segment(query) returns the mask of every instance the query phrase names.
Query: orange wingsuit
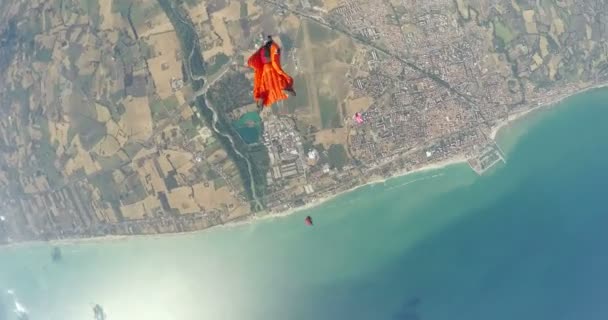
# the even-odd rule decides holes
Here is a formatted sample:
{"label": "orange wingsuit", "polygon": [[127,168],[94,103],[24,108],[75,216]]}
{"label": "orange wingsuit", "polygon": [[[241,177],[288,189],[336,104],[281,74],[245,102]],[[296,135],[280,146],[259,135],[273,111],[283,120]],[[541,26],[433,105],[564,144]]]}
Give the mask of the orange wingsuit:
{"label": "orange wingsuit", "polygon": [[280,48],[269,36],[269,40],[248,59],[248,66],[254,69],[254,81],[253,96],[258,105],[269,106],[276,102],[288,98],[288,96],[283,90],[291,93],[295,95],[293,88],[293,80],[288,74],[283,71],[280,61]]}

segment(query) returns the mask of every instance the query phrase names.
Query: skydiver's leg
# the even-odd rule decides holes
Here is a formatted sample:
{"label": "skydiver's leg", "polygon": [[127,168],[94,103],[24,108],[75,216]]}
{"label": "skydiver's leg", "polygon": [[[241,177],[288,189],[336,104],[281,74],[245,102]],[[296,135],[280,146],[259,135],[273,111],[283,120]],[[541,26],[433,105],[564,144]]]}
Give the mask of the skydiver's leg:
{"label": "skydiver's leg", "polygon": [[292,88],[287,88],[283,90],[285,91],[291,95],[294,96],[296,96],[296,93],[294,89]]}
{"label": "skydiver's leg", "polygon": [[268,91],[262,91],[260,92],[259,92],[257,97],[256,98],[256,104],[258,108],[259,111],[263,110],[264,106],[267,105],[268,97],[269,94]]}
{"label": "skydiver's leg", "polygon": [[296,93],[293,87],[294,85],[293,79],[287,75],[286,74],[281,77],[281,84],[284,88],[283,90],[293,96],[296,96]]}

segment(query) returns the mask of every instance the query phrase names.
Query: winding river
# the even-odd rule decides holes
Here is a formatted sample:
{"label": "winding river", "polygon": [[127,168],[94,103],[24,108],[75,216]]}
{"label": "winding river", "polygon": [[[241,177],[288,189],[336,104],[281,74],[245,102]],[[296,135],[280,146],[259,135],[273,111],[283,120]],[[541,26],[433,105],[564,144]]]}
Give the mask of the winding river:
{"label": "winding river", "polygon": [[181,15],[175,8],[173,2],[170,2],[170,8],[181,23],[191,29],[197,40],[192,49],[185,64],[185,68],[192,82],[202,80],[206,84],[203,89],[196,92],[195,99],[201,96],[203,96],[206,106],[213,114],[212,121],[212,128],[217,134],[227,138],[236,154],[246,162],[249,176],[249,181],[252,194],[252,198],[255,204],[256,210],[261,210],[264,208],[257,194],[252,165],[249,159],[242,153],[238,149],[231,135],[221,132],[217,127],[218,117],[217,112],[209,101],[206,95],[208,89],[225,74],[228,69],[226,69],[210,83],[207,82],[207,79],[204,74],[193,74],[191,66],[193,58],[195,54],[202,55],[199,48],[198,37],[195,29],[190,22],[183,17]]}

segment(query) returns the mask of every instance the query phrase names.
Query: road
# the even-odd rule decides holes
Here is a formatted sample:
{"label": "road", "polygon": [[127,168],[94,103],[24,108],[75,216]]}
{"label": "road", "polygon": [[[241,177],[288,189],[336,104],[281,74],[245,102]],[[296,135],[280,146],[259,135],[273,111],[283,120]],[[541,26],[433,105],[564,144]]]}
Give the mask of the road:
{"label": "road", "polygon": [[205,95],[209,88],[223,77],[230,69],[234,62],[234,57],[232,57],[229,61],[222,66],[216,75],[213,79],[209,81],[205,80],[205,82],[202,88],[195,92],[194,93],[192,100],[193,101],[200,96]]}

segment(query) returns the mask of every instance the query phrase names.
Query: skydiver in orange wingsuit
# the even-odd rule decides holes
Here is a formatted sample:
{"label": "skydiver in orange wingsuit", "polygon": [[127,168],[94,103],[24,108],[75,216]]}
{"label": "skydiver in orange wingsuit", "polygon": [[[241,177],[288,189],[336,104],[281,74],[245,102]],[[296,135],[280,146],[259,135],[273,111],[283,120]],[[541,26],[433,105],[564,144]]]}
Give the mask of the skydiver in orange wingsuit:
{"label": "skydiver in orange wingsuit", "polygon": [[253,96],[259,108],[267,107],[278,101],[288,98],[288,96],[284,91],[294,95],[296,94],[293,88],[293,80],[288,74],[283,71],[280,61],[280,48],[268,35],[268,41],[248,59],[248,66],[254,69],[254,81]]}

